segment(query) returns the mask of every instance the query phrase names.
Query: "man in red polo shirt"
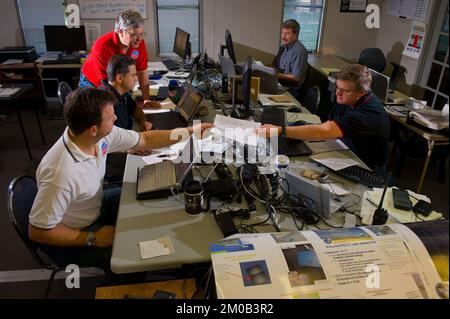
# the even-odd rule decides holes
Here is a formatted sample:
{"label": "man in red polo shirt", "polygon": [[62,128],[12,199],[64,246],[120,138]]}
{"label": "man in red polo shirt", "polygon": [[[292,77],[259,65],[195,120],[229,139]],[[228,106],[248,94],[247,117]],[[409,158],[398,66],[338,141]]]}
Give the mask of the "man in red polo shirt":
{"label": "man in red polo shirt", "polygon": [[144,105],[150,107],[160,107],[159,102],[150,101],[149,90],[149,84],[147,68],[148,57],[145,43],[143,39],[144,35],[143,26],[143,18],[139,13],[128,9],[127,11],[119,13],[116,19],[114,31],[106,34],[98,38],[93,45],[91,51],[82,67],[79,86],[84,87],[88,86],[97,87],[101,84],[101,81],[107,79],[107,66],[110,59],[113,55],[120,54],[128,55],[136,62],[139,84],[141,88]]}

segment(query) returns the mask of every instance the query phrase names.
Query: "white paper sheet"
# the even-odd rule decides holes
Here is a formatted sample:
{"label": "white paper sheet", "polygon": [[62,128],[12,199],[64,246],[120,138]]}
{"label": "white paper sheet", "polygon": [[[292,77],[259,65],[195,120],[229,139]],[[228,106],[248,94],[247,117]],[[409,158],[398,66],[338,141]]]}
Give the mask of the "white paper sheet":
{"label": "white paper sheet", "polygon": [[215,118],[214,125],[214,129],[211,129],[211,133],[216,135],[223,136],[228,139],[235,140],[240,143],[247,144],[252,146],[256,146],[258,142],[258,136],[255,131],[255,129],[261,126],[261,123],[244,120],[236,119],[217,114]]}
{"label": "white paper sheet", "polygon": [[0,91],[0,96],[4,97],[8,97],[12,96],[21,89],[19,88],[1,88]]}
{"label": "white paper sheet", "polygon": [[306,142],[306,143],[310,148],[314,154],[322,153],[327,152],[339,150],[347,150],[348,148],[341,140],[337,139],[333,140],[313,141]]}
{"label": "white paper sheet", "polygon": [[344,154],[334,151],[331,152],[321,153],[316,155],[310,156],[310,158],[335,171],[341,170],[348,167],[361,164],[357,161],[348,157]]}
{"label": "white paper sheet", "polygon": [[144,108],[143,110],[144,114],[149,114],[166,113],[171,111],[168,109],[162,109],[164,108],[158,109],[152,109]]}
{"label": "white paper sheet", "polygon": [[[278,96],[280,95],[275,95],[263,94],[259,93],[261,94],[258,94],[258,99],[260,103],[264,106],[297,106],[301,105],[297,102],[291,99],[291,101],[289,102],[282,102],[278,103],[271,100],[270,97],[274,96]],[[282,96],[286,96],[288,95],[284,95]]]}
{"label": "white paper sheet", "polygon": [[3,65],[14,64],[18,64],[23,62],[25,60],[21,59],[9,59],[5,61],[1,64]]}
{"label": "white paper sheet", "polygon": [[168,255],[174,253],[173,245],[169,236],[165,236],[160,238],[156,240],[140,242],[138,243],[140,250],[142,259],[146,259],[155,257],[159,256]]}

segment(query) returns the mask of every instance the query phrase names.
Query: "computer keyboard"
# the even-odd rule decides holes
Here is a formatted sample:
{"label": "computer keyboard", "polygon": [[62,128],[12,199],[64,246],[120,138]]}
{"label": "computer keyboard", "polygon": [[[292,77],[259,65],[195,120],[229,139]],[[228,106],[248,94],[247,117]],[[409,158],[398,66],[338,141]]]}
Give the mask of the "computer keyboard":
{"label": "computer keyboard", "polygon": [[349,179],[354,181],[365,185],[371,187],[384,187],[386,181],[384,177],[377,174],[373,172],[363,168],[359,166],[354,165],[334,172],[335,173]]}
{"label": "computer keyboard", "polygon": [[179,69],[179,67],[177,63],[175,61],[171,60],[163,60],[162,62],[166,67],[167,69],[171,71]]}
{"label": "computer keyboard", "polygon": [[[312,151],[303,141],[279,136],[278,139],[278,154],[282,154],[288,156],[307,156],[312,154]],[[263,107],[262,122],[264,124],[271,124],[279,126],[286,126],[286,114],[284,110],[279,108],[273,107]]]}
{"label": "computer keyboard", "polygon": [[262,124],[270,124],[280,126],[285,126],[286,124],[286,119],[285,110],[274,107],[264,107],[263,109],[262,120]]}

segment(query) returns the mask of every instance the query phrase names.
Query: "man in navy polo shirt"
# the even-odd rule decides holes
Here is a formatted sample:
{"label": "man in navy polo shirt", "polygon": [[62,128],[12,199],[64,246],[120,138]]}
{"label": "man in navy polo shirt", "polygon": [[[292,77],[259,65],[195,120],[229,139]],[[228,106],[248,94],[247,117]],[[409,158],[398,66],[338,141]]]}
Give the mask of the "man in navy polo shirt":
{"label": "man in navy polo shirt", "polygon": [[340,139],[370,168],[380,175],[385,175],[386,164],[388,155],[389,127],[389,118],[380,101],[370,90],[372,78],[368,68],[358,64],[353,64],[345,68],[337,75],[336,90],[337,104],[330,112],[328,121],[319,125],[311,125],[295,126],[283,128],[272,125],[264,125],[257,129],[258,133],[269,136],[271,127],[277,129],[279,134],[283,134],[289,138],[307,140]]}
{"label": "man in navy polo shirt", "polygon": [[118,54],[122,54],[130,56],[136,63],[136,67],[138,74],[138,78],[145,106],[152,107],[160,107],[160,103],[150,100],[147,66],[148,58],[146,46],[144,40],[143,18],[139,13],[128,9],[127,11],[119,13],[116,19],[114,31],[108,33],[98,38],[93,45],[91,51],[82,67],[79,86],[84,87],[88,86],[95,87],[100,86],[102,80],[107,79],[107,65],[112,56]]}

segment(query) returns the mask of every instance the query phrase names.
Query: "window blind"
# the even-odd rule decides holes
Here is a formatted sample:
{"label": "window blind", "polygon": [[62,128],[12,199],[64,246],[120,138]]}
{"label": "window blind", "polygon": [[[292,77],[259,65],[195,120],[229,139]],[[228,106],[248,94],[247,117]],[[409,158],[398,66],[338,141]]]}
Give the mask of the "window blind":
{"label": "window blind", "polygon": [[176,28],[177,26],[190,34],[190,40],[192,47],[192,53],[199,53],[199,0],[157,0],[158,31],[159,53],[172,53]]}
{"label": "window blind", "polygon": [[44,31],[43,26],[46,25],[65,25],[64,16],[64,12],[65,8],[63,0],[17,0],[25,41],[25,45],[30,46],[34,46],[38,54],[43,54],[46,50]]}

